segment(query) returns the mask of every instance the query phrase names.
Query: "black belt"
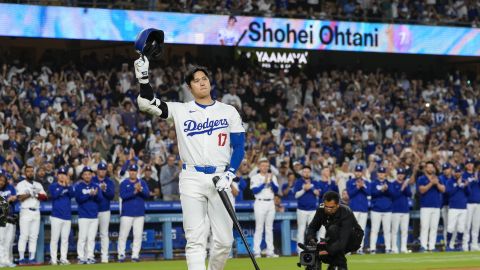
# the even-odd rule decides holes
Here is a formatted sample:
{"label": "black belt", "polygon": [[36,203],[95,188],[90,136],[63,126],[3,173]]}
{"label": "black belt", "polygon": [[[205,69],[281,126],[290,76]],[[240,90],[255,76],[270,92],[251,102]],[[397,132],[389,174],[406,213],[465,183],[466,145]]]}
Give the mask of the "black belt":
{"label": "black belt", "polygon": [[255,200],[266,201],[271,201],[274,199],[257,199]]}
{"label": "black belt", "polygon": [[35,208],[27,208],[28,210],[32,211],[36,211],[39,209]]}

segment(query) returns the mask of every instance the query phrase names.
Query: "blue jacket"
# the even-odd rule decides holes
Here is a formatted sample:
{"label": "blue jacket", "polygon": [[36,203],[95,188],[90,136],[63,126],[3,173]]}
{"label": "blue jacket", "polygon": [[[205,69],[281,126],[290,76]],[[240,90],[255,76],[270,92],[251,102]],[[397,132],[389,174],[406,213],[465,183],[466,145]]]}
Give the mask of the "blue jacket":
{"label": "blue jacket", "polygon": [[[442,195],[442,206],[448,206],[449,204],[449,197],[448,192],[444,192]],[[440,181],[442,181],[442,183],[448,183],[449,178],[450,179],[454,179],[453,175],[452,175],[449,177],[448,177],[442,173],[439,177]]]}
{"label": "blue jacket", "polygon": [[114,199],[115,193],[115,185],[113,181],[107,176],[105,179],[101,180],[97,177],[99,176],[95,176],[92,178],[92,182],[96,184],[100,187],[100,184],[104,182],[106,185],[106,189],[104,192],[101,188],[100,191],[101,191],[103,196],[101,200],[98,204],[99,204],[99,212],[109,211],[110,209],[110,201]]}
{"label": "blue jacket", "polygon": [[368,180],[364,179],[365,185],[366,186],[359,189],[358,189],[356,185],[356,179],[352,178],[347,181],[346,185],[346,189],[349,197],[349,205],[352,211],[357,212],[368,212],[368,199],[367,197],[371,195],[370,187],[371,183]]}
{"label": "blue jacket", "polygon": [[448,180],[446,184],[446,193],[448,194],[449,198],[449,209],[466,209],[467,207],[467,200],[469,193],[470,195],[470,190],[468,186],[466,185],[467,181],[467,180],[462,179],[462,184],[458,186],[457,180],[453,178]]}
{"label": "blue jacket", "polygon": [[[78,206],[78,218],[84,218],[93,219],[98,218],[99,207],[98,203],[101,201],[103,196],[100,187],[96,184],[91,182],[88,184],[81,179],[74,188],[75,190],[75,198],[77,202]],[[95,195],[90,195],[90,190],[94,189],[97,188],[99,192]]]}
{"label": "blue jacket", "polygon": [[318,185],[320,190],[319,201],[322,202],[323,202],[323,196],[326,192],[331,191],[339,192],[338,187],[335,181],[331,180],[330,183],[327,181],[314,181],[319,183],[319,185]]}
{"label": "blue jacket", "polygon": [[[150,192],[149,191],[148,186],[145,181],[138,179],[133,183],[127,178],[122,181],[120,185],[120,197],[122,200],[122,209],[121,216],[127,216],[132,217],[145,216],[145,201],[149,196]],[[140,182],[143,189],[142,192],[134,193],[135,189],[135,185]]]}
{"label": "blue jacket", "polygon": [[[11,185],[7,183],[4,189],[0,189],[0,196],[2,196],[6,201],[9,197],[13,196],[16,196],[16,189]],[[10,203],[9,208],[10,208],[9,213],[10,217],[11,216],[14,214],[14,203]]]}
{"label": "blue jacket", "polygon": [[243,195],[245,189],[247,185],[247,184],[243,177],[239,177],[238,186],[238,194],[235,198],[236,201],[242,201],[244,200]]}
{"label": "blue jacket", "polygon": [[[318,201],[317,197],[314,193],[314,189],[315,190],[321,189],[320,188],[318,181],[311,181],[311,183],[312,187],[307,191],[305,191],[303,195],[298,198],[297,199],[297,207],[299,210],[310,211],[317,209]],[[297,192],[302,190],[305,183],[304,179],[301,178],[296,181],[293,189],[294,194]]]}
{"label": "blue jacket", "polygon": [[49,191],[50,197],[52,201],[52,209],[51,216],[64,220],[71,220],[72,215],[71,204],[71,200],[75,195],[73,186],[66,187],[62,186],[57,182],[53,182],[49,187]]}
{"label": "blue jacket", "polygon": [[[426,175],[423,175],[417,179],[417,191],[419,192],[420,196],[420,207],[433,208],[441,208],[442,206],[443,196],[436,186],[432,186],[426,193],[422,194],[420,192],[420,186],[424,186],[429,184],[430,180],[428,179]],[[440,184],[445,184],[440,177],[439,180]]]}
{"label": "blue jacket", "polygon": [[474,175],[467,172],[463,172],[462,178],[469,182],[469,186],[470,192],[468,196],[468,203],[480,203],[480,184],[479,179],[474,176]]}
{"label": "blue jacket", "polygon": [[[408,184],[406,187],[403,191],[401,190],[403,183],[398,183],[400,182],[396,181],[391,184],[392,189],[390,193],[392,197],[392,213],[409,213],[409,200],[412,196],[412,192],[410,187]],[[405,180],[403,181],[407,181],[409,180]]]}
{"label": "blue jacket", "polygon": [[[392,212],[392,192],[393,188],[392,185],[393,184],[386,180],[382,181],[384,182],[378,180],[374,180],[371,185],[372,207],[372,211],[379,212]],[[384,191],[379,190],[380,186],[385,184],[389,185],[388,186],[388,190]]]}
{"label": "blue jacket", "polygon": [[[296,200],[294,191],[295,185],[296,181],[289,191],[287,195],[283,195],[282,199],[285,200],[292,200],[290,201]],[[282,186],[282,194],[288,187],[288,183],[284,183]]]}

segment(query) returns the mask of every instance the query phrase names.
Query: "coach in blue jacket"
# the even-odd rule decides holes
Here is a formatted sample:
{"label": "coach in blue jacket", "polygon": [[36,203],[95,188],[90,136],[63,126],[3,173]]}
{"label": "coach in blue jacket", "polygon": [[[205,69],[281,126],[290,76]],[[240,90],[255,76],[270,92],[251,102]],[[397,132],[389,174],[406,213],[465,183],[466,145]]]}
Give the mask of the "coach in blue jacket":
{"label": "coach in blue jacket", "polygon": [[115,186],[113,181],[107,175],[107,164],[103,163],[98,163],[97,170],[97,175],[93,177],[92,182],[98,185],[103,198],[99,202],[99,211],[98,216],[99,228],[99,232],[101,240],[101,263],[108,263],[109,247],[109,235],[108,237],[111,213],[110,210],[110,201],[114,199],[115,193]]}
{"label": "coach in blue jacket", "polygon": [[125,262],[125,255],[126,241],[133,225],[133,234],[132,259],[133,262],[138,262],[141,246],[144,223],[145,209],[145,201],[149,196],[149,191],[148,186],[145,181],[142,180],[137,177],[138,171],[138,166],[135,164],[129,166],[129,178],[122,181],[120,185],[120,197],[122,201],[119,238],[118,239],[118,258],[119,262]]}
{"label": "coach in blue jacket", "polygon": [[465,171],[461,177],[468,182],[470,191],[467,202],[467,214],[464,237],[463,242],[463,250],[468,252],[469,248],[468,244],[471,239],[470,248],[471,251],[479,251],[480,249],[478,243],[479,234],[480,226],[480,182],[477,174],[476,176],[474,168],[475,160],[472,158],[467,158],[465,165]]}
{"label": "coach in blue jacket", "polygon": [[66,168],[62,167],[57,170],[57,181],[53,183],[49,186],[49,193],[52,200],[52,210],[50,218],[51,226],[50,252],[52,265],[58,265],[57,256],[58,242],[61,238],[60,259],[60,264],[65,265],[71,264],[67,261],[68,245],[68,241],[71,229],[71,199],[75,196],[73,187],[71,184]]}
{"label": "coach in blue jacket", "polygon": [[[356,165],[355,167],[354,178],[352,178],[347,181],[346,188],[349,198],[349,206],[353,212],[354,216],[364,232],[366,227],[368,216],[368,197],[371,194],[370,189],[370,181],[363,177],[363,173],[364,167],[361,165]],[[362,254],[364,241],[362,241],[360,248],[357,253]]]}
{"label": "coach in blue jacket", "polygon": [[392,205],[392,185],[386,178],[386,167],[379,167],[377,171],[377,179],[372,182],[371,188],[372,204],[371,219],[372,227],[370,237],[370,254],[376,254],[376,246],[380,225],[382,225],[386,253],[391,253],[391,227]]}
{"label": "coach in blue jacket", "polygon": [[92,179],[92,170],[89,166],[85,166],[82,170],[79,180],[75,187],[75,196],[78,206],[78,218],[79,234],[78,238],[77,249],[79,264],[92,264],[96,263],[94,256],[95,239],[98,229],[98,215],[99,207],[98,203],[102,200],[102,193],[99,186],[91,181]]}
{"label": "coach in blue jacket", "polygon": [[[409,212],[409,200],[412,196],[412,192],[409,185],[409,179],[406,179],[406,174],[404,168],[398,168],[397,171],[397,177],[396,181],[392,183],[392,188],[391,192],[392,196],[392,252],[396,253],[400,252],[407,253],[408,226],[410,217]],[[397,245],[397,235],[399,227],[401,236],[400,241],[400,249]]]}
{"label": "coach in blue jacket", "polygon": [[[467,198],[470,193],[468,180],[462,177],[462,167],[459,165],[457,165],[454,170],[454,177],[448,180],[446,184],[446,192],[449,197],[449,201],[448,220],[446,250],[449,251],[453,251],[455,248],[455,239],[452,239],[452,236],[455,231],[457,232],[457,239],[460,243],[463,239],[463,233],[465,232],[465,228],[467,216]],[[464,246],[468,246],[468,243],[464,243]]]}

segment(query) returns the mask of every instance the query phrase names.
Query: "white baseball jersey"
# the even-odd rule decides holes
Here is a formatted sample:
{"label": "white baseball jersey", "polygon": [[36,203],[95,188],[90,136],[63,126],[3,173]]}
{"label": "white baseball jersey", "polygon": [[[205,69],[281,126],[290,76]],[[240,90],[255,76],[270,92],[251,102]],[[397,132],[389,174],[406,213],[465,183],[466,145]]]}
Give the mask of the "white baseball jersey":
{"label": "white baseball jersey", "polygon": [[180,157],[184,164],[188,165],[211,166],[228,166],[231,158],[230,133],[236,133],[245,132],[240,116],[236,109],[232,106],[216,101],[211,105],[204,108],[193,101],[187,103],[167,102],[168,110],[168,118],[173,118],[175,125]]}
{"label": "white baseball jersey", "polygon": [[240,36],[238,32],[234,29],[224,28],[219,31],[218,36],[219,41],[222,40],[224,41],[224,45],[236,45],[236,43],[239,39]]}
{"label": "white baseball jersey", "polygon": [[[273,199],[275,194],[271,188],[263,188],[259,193],[255,194],[255,198],[258,199]],[[250,182],[251,189],[257,187],[261,186],[265,181],[265,177],[267,176],[263,176],[260,174],[255,174],[251,179],[251,184]],[[272,175],[272,178],[271,183],[267,184],[270,185],[273,183],[278,186],[278,184],[277,179],[275,175]]]}
{"label": "white baseball jersey", "polygon": [[[32,194],[34,191],[39,194],[41,193],[46,195],[42,185],[38,182],[34,181],[31,183],[26,180],[24,180],[19,183],[16,185],[17,195],[28,194]],[[40,201],[36,198],[33,197],[29,197],[21,203],[21,209],[33,208],[38,209],[39,209],[40,205]]]}

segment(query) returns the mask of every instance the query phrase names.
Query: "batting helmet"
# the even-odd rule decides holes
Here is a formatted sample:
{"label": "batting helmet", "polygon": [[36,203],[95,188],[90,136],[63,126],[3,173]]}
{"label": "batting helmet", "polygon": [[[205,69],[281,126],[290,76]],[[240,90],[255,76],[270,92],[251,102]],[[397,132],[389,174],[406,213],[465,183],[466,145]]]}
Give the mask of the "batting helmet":
{"label": "batting helmet", "polygon": [[148,28],[141,31],[138,35],[135,42],[135,47],[136,51],[145,56],[150,60],[158,60],[160,57],[163,50],[164,36],[164,31],[152,28]]}

